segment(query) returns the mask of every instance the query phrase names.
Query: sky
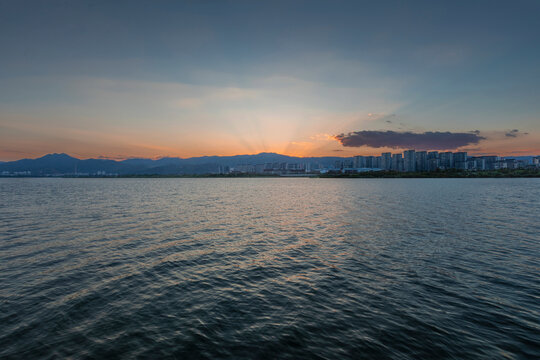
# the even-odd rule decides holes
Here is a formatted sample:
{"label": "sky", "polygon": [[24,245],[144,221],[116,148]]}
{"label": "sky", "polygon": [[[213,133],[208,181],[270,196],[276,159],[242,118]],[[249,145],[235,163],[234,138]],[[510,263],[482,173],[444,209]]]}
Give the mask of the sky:
{"label": "sky", "polygon": [[81,158],[180,157],[247,154],[271,152],[297,156],[335,156],[374,155],[407,149],[467,151],[471,154],[495,154],[512,156],[540,154],[540,1],[293,1],[30,1],[0,0],[0,161],[39,157],[47,153],[62,152]]}

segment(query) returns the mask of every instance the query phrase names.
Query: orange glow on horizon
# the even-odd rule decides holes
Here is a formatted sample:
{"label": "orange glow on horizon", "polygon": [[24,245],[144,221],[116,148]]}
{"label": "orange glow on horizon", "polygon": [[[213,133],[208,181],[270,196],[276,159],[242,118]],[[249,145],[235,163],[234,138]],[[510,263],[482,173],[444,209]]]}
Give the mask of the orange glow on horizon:
{"label": "orange glow on horizon", "polygon": [[[282,144],[278,146],[270,146],[264,149],[254,149],[247,151],[243,146],[213,146],[204,152],[203,149],[187,151],[185,149],[163,146],[155,146],[148,144],[140,144],[130,147],[123,147],[121,150],[114,146],[110,147],[104,146],[99,147],[79,146],[47,146],[43,144],[34,150],[18,151],[6,151],[0,148],[0,160],[5,161],[12,161],[27,158],[37,158],[52,153],[64,153],[80,159],[97,159],[124,160],[132,158],[145,158],[154,160],[167,157],[191,158],[192,157],[215,156],[255,155],[261,153],[275,153],[299,158],[328,156],[337,157],[350,157],[358,155],[365,156],[380,156],[383,152],[400,153],[408,149],[378,148],[348,148],[333,144],[332,148],[325,147],[321,148],[309,143],[296,142],[288,144]],[[471,155],[495,155],[507,157],[515,156],[540,155],[540,147],[536,146],[524,147],[520,149],[510,146],[505,148],[499,147],[494,144],[486,144],[486,146],[469,149],[464,148],[447,150],[452,152],[461,151],[466,151]]]}

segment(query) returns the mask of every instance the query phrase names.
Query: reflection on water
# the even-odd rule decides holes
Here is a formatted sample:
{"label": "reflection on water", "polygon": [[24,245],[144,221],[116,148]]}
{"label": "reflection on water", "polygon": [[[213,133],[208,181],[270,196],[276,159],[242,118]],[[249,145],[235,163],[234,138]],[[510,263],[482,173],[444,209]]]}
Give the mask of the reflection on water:
{"label": "reflection on water", "polygon": [[540,311],[539,242],[540,179],[269,179],[0,179],[0,357],[150,358],[393,358],[397,359],[438,358],[540,358]]}

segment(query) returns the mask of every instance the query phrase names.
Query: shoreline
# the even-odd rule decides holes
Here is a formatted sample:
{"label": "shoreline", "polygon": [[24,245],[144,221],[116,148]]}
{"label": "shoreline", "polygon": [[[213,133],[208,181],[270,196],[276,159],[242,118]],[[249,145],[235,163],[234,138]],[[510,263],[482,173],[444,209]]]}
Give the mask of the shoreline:
{"label": "shoreline", "polygon": [[102,178],[100,179],[109,178],[340,178],[344,179],[365,178],[471,178],[540,178],[540,169],[516,169],[514,170],[495,170],[479,171],[473,172],[456,170],[452,171],[418,172],[398,172],[384,171],[357,173],[341,173],[319,174],[215,174],[131,174],[112,176],[93,176],[83,175],[79,176],[71,175],[24,175],[0,176],[0,178]]}

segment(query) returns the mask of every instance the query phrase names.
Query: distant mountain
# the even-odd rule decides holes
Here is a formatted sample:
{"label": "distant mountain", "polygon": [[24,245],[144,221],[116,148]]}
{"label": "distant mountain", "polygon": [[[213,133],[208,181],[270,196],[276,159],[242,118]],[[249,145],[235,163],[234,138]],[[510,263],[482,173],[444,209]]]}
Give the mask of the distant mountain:
{"label": "distant mountain", "polygon": [[24,159],[0,164],[0,172],[5,171],[14,172],[29,171],[33,174],[49,174],[64,173],[69,171],[75,169],[75,164],[80,160],[72,157],[66,154],[58,154],[49,154],[37,159]]}
{"label": "distant mountain", "polygon": [[346,159],[338,157],[317,157],[305,158],[295,157],[273,153],[262,153],[254,155],[214,156],[208,156],[188,158],[162,158],[157,160],[147,159],[129,159],[120,161],[103,159],[91,159],[81,160],[63,153],[54,153],[35,159],[25,159],[0,163],[0,173],[12,173],[28,172],[33,176],[67,175],[76,174],[94,174],[101,173],[125,175],[137,175],[156,174],[160,175],[179,174],[199,174],[218,173],[220,166],[234,167],[241,165],[253,165],[271,163],[300,163],[325,166],[333,165],[335,161]]}

